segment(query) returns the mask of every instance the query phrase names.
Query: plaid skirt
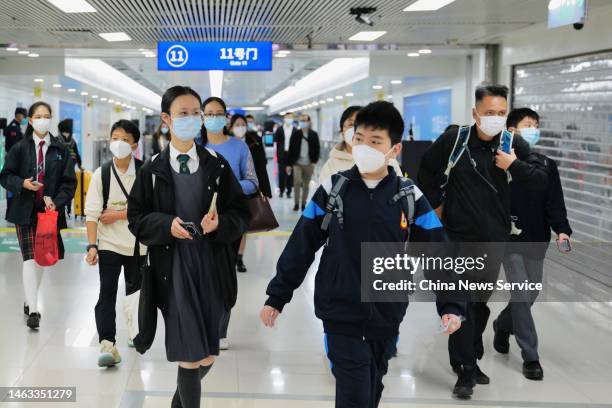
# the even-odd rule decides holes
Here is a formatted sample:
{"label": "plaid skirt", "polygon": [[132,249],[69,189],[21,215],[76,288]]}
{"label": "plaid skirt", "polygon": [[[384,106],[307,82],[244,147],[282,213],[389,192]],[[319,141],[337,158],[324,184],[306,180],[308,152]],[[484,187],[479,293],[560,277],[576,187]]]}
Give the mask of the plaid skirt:
{"label": "plaid skirt", "polygon": [[[34,259],[34,252],[37,221],[37,217],[34,217],[33,223],[26,225],[15,225],[18,241],[24,262],[30,260]],[[58,241],[59,259],[64,259],[64,248],[63,243],[59,229],[58,230]]]}

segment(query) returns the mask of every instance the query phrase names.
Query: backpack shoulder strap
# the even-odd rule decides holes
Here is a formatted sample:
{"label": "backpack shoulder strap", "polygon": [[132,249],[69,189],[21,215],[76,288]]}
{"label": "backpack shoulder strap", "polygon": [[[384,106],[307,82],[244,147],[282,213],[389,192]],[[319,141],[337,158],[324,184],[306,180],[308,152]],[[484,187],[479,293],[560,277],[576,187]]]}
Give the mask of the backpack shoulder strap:
{"label": "backpack shoulder strap", "polygon": [[110,190],[111,170],[112,162],[112,158],[111,160],[103,164],[101,168],[102,191],[103,199],[103,210],[106,210],[109,197]]}
{"label": "backpack shoulder strap", "polygon": [[414,188],[415,186],[414,182],[410,178],[402,177],[398,177],[398,192],[389,200],[389,204],[395,204],[399,201],[402,208],[404,214],[407,219],[408,225],[412,224],[414,220],[415,208],[415,203],[416,201]]}
{"label": "backpack shoulder strap", "polygon": [[446,178],[445,182],[441,186],[442,189],[447,185],[450,177],[450,173],[465,151],[468,143],[471,130],[471,126],[461,126],[458,130],[454,145],[448,160],[446,170],[445,168],[444,175]]}
{"label": "backpack shoulder strap", "polygon": [[331,188],[326,206],[326,213],[321,225],[321,230],[326,231],[328,230],[334,210],[337,214],[341,230],[343,227],[343,206],[342,195],[346,190],[347,182],[350,180],[345,176],[339,173],[332,177],[332,188]]}

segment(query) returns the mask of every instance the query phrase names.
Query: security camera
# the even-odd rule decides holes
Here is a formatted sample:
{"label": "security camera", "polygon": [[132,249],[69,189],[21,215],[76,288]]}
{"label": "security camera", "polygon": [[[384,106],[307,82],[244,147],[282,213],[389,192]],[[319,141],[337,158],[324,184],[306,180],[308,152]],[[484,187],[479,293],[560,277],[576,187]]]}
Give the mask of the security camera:
{"label": "security camera", "polygon": [[355,18],[356,21],[362,24],[366,24],[370,26],[373,26],[374,24],[369,16],[365,15],[357,15]]}
{"label": "security camera", "polygon": [[350,8],[349,15],[354,16],[356,21],[362,24],[365,24],[373,27],[374,23],[369,15],[373,14],[378,9],[375,7],[358,7],[354,8]]}

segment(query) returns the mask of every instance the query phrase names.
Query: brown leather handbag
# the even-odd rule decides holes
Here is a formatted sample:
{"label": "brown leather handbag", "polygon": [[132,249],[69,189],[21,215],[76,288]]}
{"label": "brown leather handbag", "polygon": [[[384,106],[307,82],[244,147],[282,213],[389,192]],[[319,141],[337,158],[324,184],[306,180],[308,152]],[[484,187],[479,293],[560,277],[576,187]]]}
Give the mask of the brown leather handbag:
{"label": "brown leather handbag", "polygon": [[258,232],[274,230],[280,226],[273,212],[267,197],[266,198],[258,188],[256,193],[249,196],[248,200],[251,214],[251,221],[247,232]]}

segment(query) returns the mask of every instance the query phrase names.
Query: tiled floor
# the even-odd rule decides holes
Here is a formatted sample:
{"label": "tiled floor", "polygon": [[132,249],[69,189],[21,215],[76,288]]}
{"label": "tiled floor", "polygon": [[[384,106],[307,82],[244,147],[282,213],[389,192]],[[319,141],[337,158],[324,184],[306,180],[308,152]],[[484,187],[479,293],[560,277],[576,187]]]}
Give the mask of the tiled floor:
{"label": "tiled floor", "polygon": [[[153,348],[143,356],[127,348],[125,324],[121,313],[122,299],[118,303],[118,343],[124,361],[117,367],[106,370],[96,366],[98,350],[93,310],[97,299],[98,283],[97,269],[84,265],[82,254],[69,253],[65,261],[45,273],[40,298],[42,321],[39,332],[30,332],[25,325],[21,310],[23,300],[20,254],[0,252],[0,386],[77,386],[77,403],[57,404],[36,404],[0,403],[7,406],[126,407],[168,407],[176,382],[176,366],[166,361],[163,343],[163,320]],[[402,326],[398,357],[392,360],[389,373],[385,379],[384,407],[442,407],[456,405],[487,407],[497,406],[524,407],[612,407],[612,305],[604,303],[543,303],[536,306],[534,312],[539,329],[542,361],[546,374],[543,382],[530,382],[522,377],[520,354],[513,342],[510,355],[504,356],[495,353],[491,347],[492,335],[490,326],[486,333],[486,355],[480,367],[492,377],[491,385],[477,386],[473,400],[465,402],[451,400],[450,393],[455,378],[448,366],[446,338],[437,333],[438,322],[433,304],[415,303],[410,306]],[[313,273],[309,274],[304,284],[280,317],[276,329],[266,329],[258,322],[258,313],[265,297],[265,286],[274,273],[275,263],[287,239],[287,232],[249,237],[246,261],[249,271],[239,276],[239,299],[232,316],[230,331],[231,350],[223,353],[203,383],[204,407],[265,408],[285,407],[314,408],[333,406],[334,382],[323,353],[322,326],[313,313]],[[275,208],[281,224],[281,231],[289,232],[298,217],[290,211],[292,201],[276,199]],[[491,304],[493,316],[501,309],[501,304]],[[0,238],[11,235],[3,232]]]}

